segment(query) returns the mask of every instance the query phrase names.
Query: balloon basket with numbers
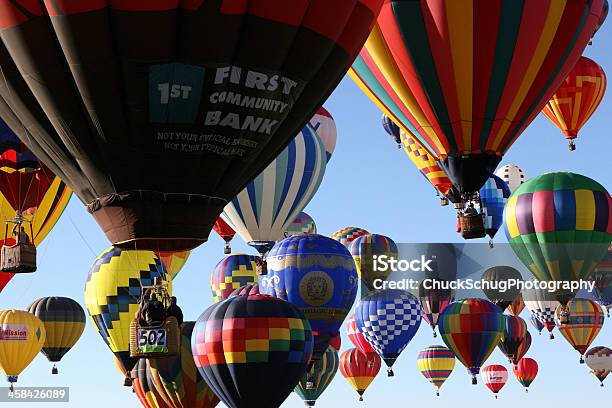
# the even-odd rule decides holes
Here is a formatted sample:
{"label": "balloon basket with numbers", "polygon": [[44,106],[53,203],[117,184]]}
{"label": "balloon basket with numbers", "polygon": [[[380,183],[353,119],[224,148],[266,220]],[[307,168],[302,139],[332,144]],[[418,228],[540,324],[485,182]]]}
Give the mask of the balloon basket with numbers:
{"label": "balloon basket with numbers", "polygon": [[[166,316],[161,324],[142,324],[140,309],[136,316],[132,321],[130,325],[130,356],[133,358],[163,358],[177,355],[179,353],[180,341],[180,328],[176,317],[172,316]],[[141,311],[145,303],[144,294],[153,294],[158,298],[166,311],[170,303],[170,299],[167,282],[161,282],[156,278],[154,286],[142,286],[143,295],[140,306]]]}

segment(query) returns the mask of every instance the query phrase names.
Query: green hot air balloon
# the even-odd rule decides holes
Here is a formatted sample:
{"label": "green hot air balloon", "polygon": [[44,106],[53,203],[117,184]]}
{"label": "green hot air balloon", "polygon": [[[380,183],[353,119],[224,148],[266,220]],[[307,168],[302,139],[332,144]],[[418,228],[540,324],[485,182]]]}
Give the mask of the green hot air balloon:
{"label": "green hot air balloon", "polygon": [[[510,198],[504,212],[505,229],[508,240],[515,253],[539,281],[570,281],[587,280],[597,264],[604,257],[612,239],[612,199],[606,189],[596,181],[578,174],[566,172],[544,174],[533,178],[517,188]],[[568,287],[561,287],[556,299],[565,307],[575,294],[575,290]]]}
{"label": "green hot air balloon", "polygon": [[[333,379],[339,367],[339,358],[338,353],[331,345],[326,351],[321,360],[315,361],[309,373],[305,373],[300,380],[294,391],[301,397],[307,407],[314,406],[317,400],[327,388]],[[312,378],[312,387],[308,387],[308,378]]]}

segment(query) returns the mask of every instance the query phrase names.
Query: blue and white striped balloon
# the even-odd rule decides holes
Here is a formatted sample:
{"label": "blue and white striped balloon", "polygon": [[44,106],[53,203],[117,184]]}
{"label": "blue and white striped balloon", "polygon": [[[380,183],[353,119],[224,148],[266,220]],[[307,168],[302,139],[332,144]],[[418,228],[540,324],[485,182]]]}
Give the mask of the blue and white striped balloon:
{"label": "blue and white striped balloon", "polygon": [[296,137],[265,170],[247,185],[224,209],[221,217],[240,235],[243,240],[263,254],[270,250],[276,241],[282,238],[287,228],[310,201],[320,186],[326,168],[327,158],[324,145],[312,126],[307,124]]}
{"label": "blue and white striped balloon", "polygon": [[484,224],[485,230],[489,237],[493,238],[503,223],[503,214],[504,208],[507,203],[511,193],[510,189],[505,181],[493,174],[486,182],[479,192],[482,211],[484,215]]}

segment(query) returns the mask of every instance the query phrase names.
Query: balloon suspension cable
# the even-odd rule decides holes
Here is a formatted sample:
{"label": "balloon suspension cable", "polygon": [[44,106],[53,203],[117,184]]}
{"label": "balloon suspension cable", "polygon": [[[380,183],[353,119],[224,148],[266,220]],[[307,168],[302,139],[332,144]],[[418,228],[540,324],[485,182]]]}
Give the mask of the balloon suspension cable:
{"label": "balloon suspension cable", "polygon": [[393,377],[394,375],[394,373],[391,367],[390,366],[387,370],[387,376],[389,377]]}

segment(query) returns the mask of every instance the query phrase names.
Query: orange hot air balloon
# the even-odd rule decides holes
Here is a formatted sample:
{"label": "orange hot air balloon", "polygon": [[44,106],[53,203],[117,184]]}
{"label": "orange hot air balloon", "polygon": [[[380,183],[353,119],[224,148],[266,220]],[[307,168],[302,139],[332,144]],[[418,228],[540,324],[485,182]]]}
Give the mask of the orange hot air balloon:
{"label": "orange hot air balloon", "polygon": [[514,375],[519,382],[525,387],[525,392],[528,392],[528,388],[537,376],[538,370],[538,364],[534,359],[530,358],[521,358],[517,364],[513,366],[513,371]]}
{"label": "orange hot air balloon", "polygon": [[352,348],[342,353],[340,357],[340,371],[345,378],[357,392],[360,396],[358,401],[363,401],[363,394],[380,370],[381,366],[381,359],[376,353],[363,353],[356,348]]}
{"label": "orange hot air balloon", "polygon": [[560,129],[569,141],[569,147],[570,151],[575,149],[574,139],[578,136],[580,130],[592,115],[599,105],[604,95],[606,87],[606,76],[602,67],[589,58],[582,56],[545,107],[542,112],[552,123]]}
{"label": "orange hot air balloon", "polygon": [[192,251],[179,251],[175,252],[167,251],[160,251],[156,253],[159,258],[163,264],[172,281],[177,276],[184,266],[191,252]]}

